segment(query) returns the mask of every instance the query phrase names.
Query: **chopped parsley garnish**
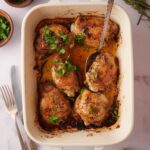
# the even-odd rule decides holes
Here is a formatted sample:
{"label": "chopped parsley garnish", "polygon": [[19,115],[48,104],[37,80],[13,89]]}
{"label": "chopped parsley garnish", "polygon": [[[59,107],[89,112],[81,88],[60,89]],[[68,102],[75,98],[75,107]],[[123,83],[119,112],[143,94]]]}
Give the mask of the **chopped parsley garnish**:
{"label": "chopped parsley garnish", "polygon": [[67,35],[61,35],[61,37],[63,41],[65,44],[69,44],[70,42],[70,41]]}
{"label": "chopped parsley garnish", "polygon": [[63,42],[63,43],[68,44],[70,44],[70,40],[68,36],[68,35],[65,34],[61,31],[59,31],[60,36]]}
{"label": "chopped parsley garnish", "polygon": [[119,102],[117,99],[112,105],[110,109],[110,115],[107,120],[106,120],[104,124],[107,126],[109,126],[115,123],[116,123],[117,119],[118,121],[119,115]]}
{"label": "chopped parsley garnish", "polygon": [[60,75],[58,76],[63,76],[66,72],[66,68],[63,67],[63,68],[56,70],[55,69],[55,74]]}
{"label": "chopped parsley garnish", "polygon": [[47,123],[48,122],[54,125],[58,125],[58,123],[59,117],[56,115],[54,115],[50,117],[47,119]]}
{"label": "chopped parsley garnish", "polygon": [[83,45],[85,38],[85,37],[84,33],[80,33],[80,34],[75,35],[75,40],[78,45]]}
{"label": "chopped parsley garnish", "polygon": [[0,16],[0,40],[4,40],[7,39],[8,36],[10,32],[10,26],[6,19],[4,17]]}
{"label": "chopped parsley garnish", "polygon": [[112,106],[111,109],[111,113],[110,111],[112,118],[113,118],[117,120],[119,117],[119,102],[117,101],[115,101]]}
{"label": "chopped parsley garnish", "polygon": [[57,44],[51,44],[50,47],[51,50],[53,50],[57,49]]}
{"label": "chopped parsley garnish", "polygon": [[66,49],[63,48],[59,49],[59,53],[62,54],[66,53],[65,52],[65,50]]}
{"label": "chopped parsley garnish", "polygon": [[58,45],[58,43],[56,37],[52,31],[50,31],[50,30],[47,25],[46,27],[45,25],[44,30],[44,34],[46,42],[46,44],[47,42],[50,47],[49,48],[50,50],[54,50],[59,53],[62,54],[66,53],[65,52],[65,49],[64,48],[60,48]]}
{"label": "chopped parsley garnish", "polygon": [[54,34],[52,34],[54,33],[50,31],[48,27],[49,26],[46,26],[44,27],[45,39],[48,44],[58,44],[56,42],[56,38]]}
{"label": "chopped parsley garnish", "polygon": [[55,62],[55,65],[60,65],[61,67],[60,68],[55,70],[55,73],[60,76],[62,76],[66,74],[67,72],[76,71],[74,70],[78,71],[80,68],[79,67],[74,65],[67,59],[67,60],[64,61],[66,62]]}

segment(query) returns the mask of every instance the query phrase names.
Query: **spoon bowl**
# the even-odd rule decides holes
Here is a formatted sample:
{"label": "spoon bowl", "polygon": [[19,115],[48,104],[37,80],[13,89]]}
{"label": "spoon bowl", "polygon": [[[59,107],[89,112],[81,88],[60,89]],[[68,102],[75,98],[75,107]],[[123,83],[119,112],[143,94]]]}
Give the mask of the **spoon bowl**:
{"label": "spoon bowl", "polygon": [[87,58],[86,63],[86,67],[85,70],[86,68],[85,72],[89,72],[88,71],[91,65],[96,58],[100,53],[101,52],[97,51],[93,53]]}
{"label": "spoon bowl", "polygon": [[114,0],[108,0],[107,9],[105,17],[103,29],[102,34],[100,38],[99,46],[98,47],[94,53],[93,53],[87,58],[85,68],[85,72],[89,72],[88,71],[93,62],[100,53],[100,51],[103,46],[103,45],[106,35],[107,30],[109,23],[111,13],[114,2]]}

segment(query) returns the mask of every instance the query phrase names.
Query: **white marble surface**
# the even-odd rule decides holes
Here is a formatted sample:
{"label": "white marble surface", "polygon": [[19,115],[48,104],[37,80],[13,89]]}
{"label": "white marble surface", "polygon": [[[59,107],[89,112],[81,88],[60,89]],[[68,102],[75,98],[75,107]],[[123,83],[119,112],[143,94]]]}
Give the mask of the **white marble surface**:
{"label": "white marble surface", "polygon": [[[150,23],[146,22],[142,22],[139,26],[135,26],[139,16],[135,11],[128,6],[124,4],[123,0],[116,0],[115,2],[123,7],[128,13],[131,19],[132,25],[133,36],[134,58],[135,83],[135,123],[134,128],[130,136],[123,142],[113,146],[105,147],[105,150],[120,150],[124,147],[128,148],[128,150],[150,150],[150,115],[149,117],[150,109],[150,66],[150,30],[148,27]],[[0,9],[6,10],[11,16],[13,20],[15,28],[13,36],[11,40],[7,45],[0,49],[0,85],[8,83],[10,85],[10,78],[9,74],[10,72],[10,68],[12,64],[18,65],[20,69],[20,48],[21,30],[21,26],[22,20],[27,11],[32,7],[40,3],[44,3],[49,0],[34,0],[34,3],[28,7],[21,9],[16,9],[9,6],[1,0],[0,1]],[[0,96],[0,150],[21,150],[19,143],[16,132],[15,128],[14,123],[8,114],[4,106],[2,98]],[[63,149],[67,150],[92,150],[95,149],[91,147],[85,148],[78,148],[71,147]],[[53,148],[44,146],[38,146],[38,150],[49,150]],[[146,0],[149,2],[150,4],[150,0]]]}

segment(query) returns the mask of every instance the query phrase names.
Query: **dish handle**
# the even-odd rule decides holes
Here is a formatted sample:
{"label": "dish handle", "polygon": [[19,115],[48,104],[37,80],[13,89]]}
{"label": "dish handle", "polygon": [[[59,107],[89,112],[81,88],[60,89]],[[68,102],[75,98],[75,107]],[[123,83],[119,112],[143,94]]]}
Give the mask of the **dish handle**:
{"label": "dish handle", "polygon": [[52,150],[63,150],[63,147],[52,147]]}
{"label": "dish handle", "polygon": [[[63,150],[63,147],[54,147],[51,149],[56,150]],[[95,149],[93,150],[104,150],[104,147],[95,147]]]}
{"label": "dish handle", "polygon": [[62,1],[60,0],[49,0],[50,3],[60,3]]}
{"label": "dish handle", "polygon": [[[63,150],[63,147],[52,147],[52,150]],[[93,150],[104,150],[104,147],[95,147],[95,149]]]}
{"label": "dish handle", "polygon": [[95,147],[95,149],[93,150],[104,150],[104,147]]}
{"label": "dish handle", "polygon": [[89,0],[92,2],[106,2],[108,0]]}
{"label": "dish handle", "polygon": [[[108,0],[89,0],[89,2],[106,2]],[[62,1],[60,0],[49,0],[50,3],[60,3]]]}

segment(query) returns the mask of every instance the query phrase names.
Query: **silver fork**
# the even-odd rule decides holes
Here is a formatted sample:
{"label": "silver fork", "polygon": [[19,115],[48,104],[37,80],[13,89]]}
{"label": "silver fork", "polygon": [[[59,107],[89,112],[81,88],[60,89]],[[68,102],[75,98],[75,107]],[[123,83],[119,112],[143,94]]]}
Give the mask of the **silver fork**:
{"label": "silver fork", "polygon": [[8,85],[3,85],[5,86],[1,86],[0,89],[0,90],[2,94],[2,96],[4,100],[6,107],[8,111],[15,121],[15,124],[18,136],[22,149],[23,150],[27,150],[26,147],[25,142],[24,144],[23,139],[21,133],[21,132],[17,123],[17,114],[18,112],[14,98],[14,97]]}

